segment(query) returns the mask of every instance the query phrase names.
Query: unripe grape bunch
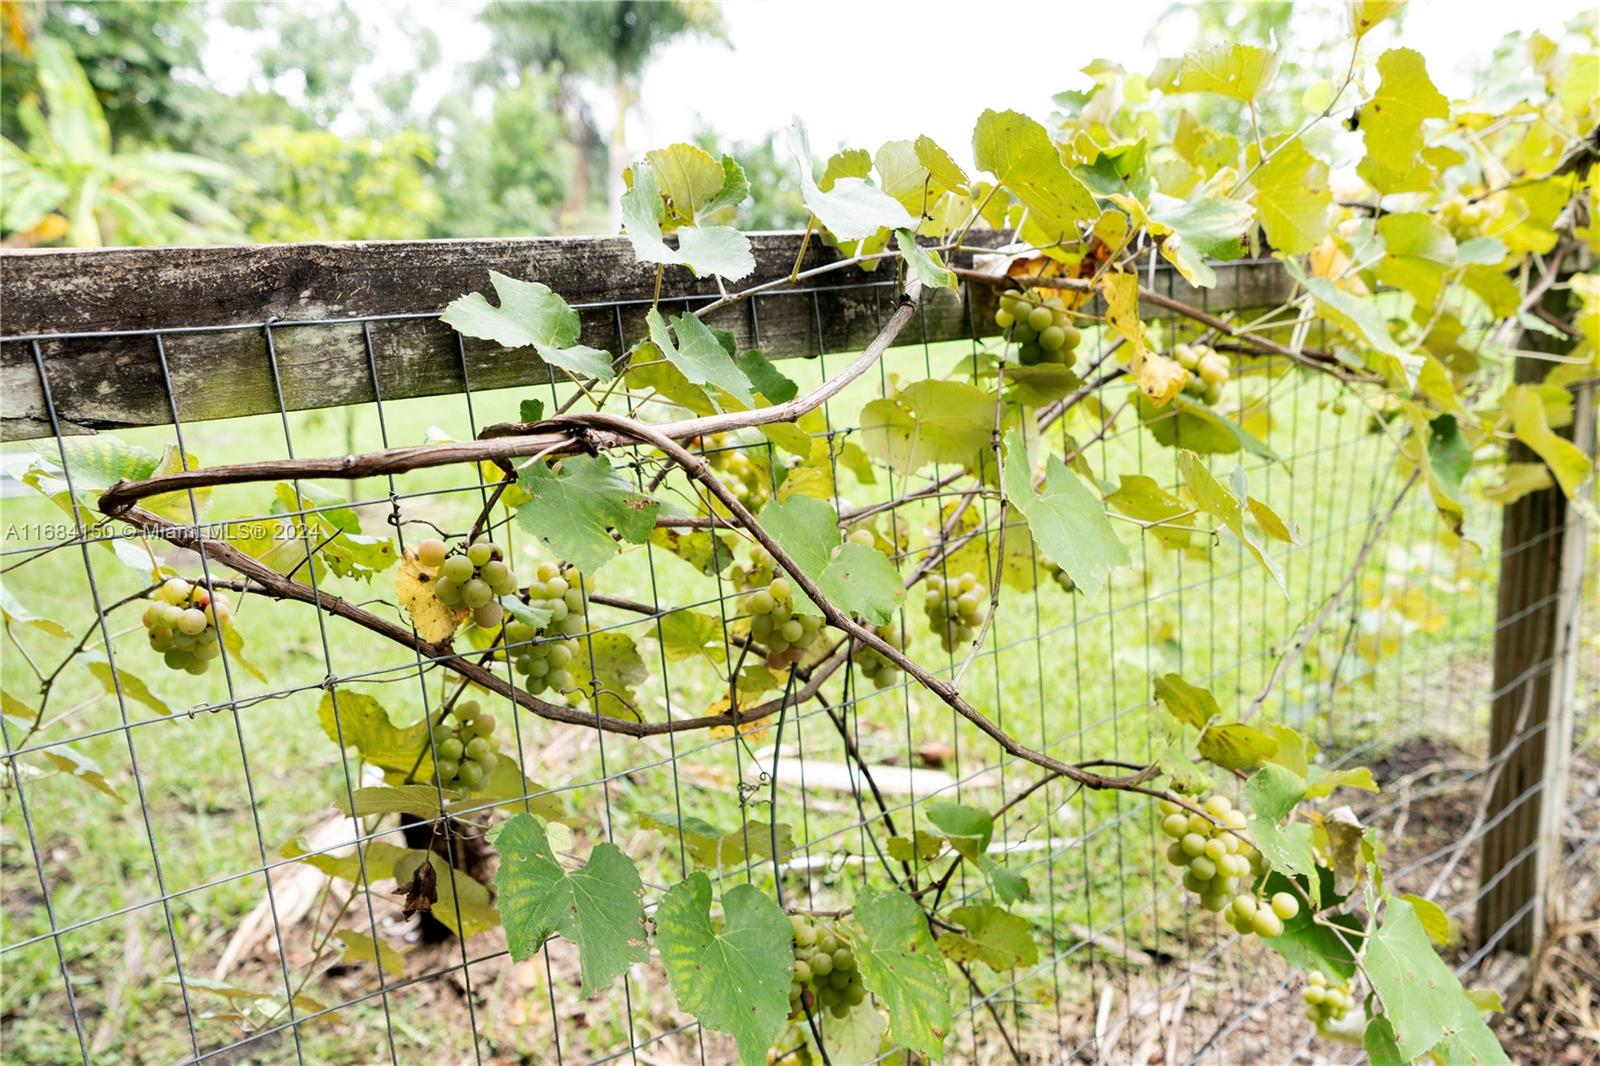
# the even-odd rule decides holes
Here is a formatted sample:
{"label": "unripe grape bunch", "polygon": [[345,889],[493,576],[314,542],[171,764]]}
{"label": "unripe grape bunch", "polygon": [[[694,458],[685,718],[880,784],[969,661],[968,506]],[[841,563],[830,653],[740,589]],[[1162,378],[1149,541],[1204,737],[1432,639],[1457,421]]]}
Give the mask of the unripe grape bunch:
{"label": "unripe grape bunch", "polygon": [[1331,983],[1323,972],[1313,970],[1308,974],[1306,987],[1302,992],[1302,996],[1306,1017],[1320,1028],[1328,1022],[1342,1020],[1350,1010],[1355,1007],[1356,1002],[1348,983]]}
{"label": "unripe grape bunch", "polygon": [[1203,908],[1214,913],[1224,913],[1237,932],[1271,938],[1283,934],[1283,922],[1298,914],[1298,901],[1288,892],[1279,892],[1267,900],[1259,900],[1251,890],[1253,882],[1265,874],[1267,868],[1260,854],[1236,833],[1247,825],[1247,818],[1225,795],[1213,794],[1200,802],[1210,819],[1168,800],[1160,801],[1162,833],[1172,839],[1165,856],[1172,865],[1184,868],[1183,887],[1199,896]]}
{"label": "unripe grape bunch", "polygon": [[778,575],[763,588],[759,588],[739,600],[739,611],[749,617],[750,636],[766,648],[766,662],[769,667],[776,669],[799,662],[814,642],[823,625],[822,616],[798,612],[794,609],[792,588],[787,578]]}
{"label": "unripe grape bunch", "polygon": [[417,561],[423,567],[437,572],[434,594],[445,606],[455,609],[467,608],[472,610],[474,623],[483,628],[499,627],[503,618],[503,608],[494,598],[514,594],[518,586],[517,578],[505,561],[499,547],[486,541],[475,541],[463,551],[452,554],[444,541],[436,538],[423,541],[417,549]]}
{"label": "unripe grape bunch", "polygon": [[1024,366],[1042,363],[1061,363],[1069,366],[1073,363],[1075,350],[1081,341],[1081,336],[1059,295],[1042,296],[1038,294],[1008,291],[1001,296],[994,321],[1018,346],[1018,359]]}
{"label": "unripe grape bunch", "polygon": [[[900,674],[900,668],[875,649],[858,642],[853,649],[851,657],[856,669],[864,679],[873,684],[875,688],[881,689],[893,684]],[[905,650],[898,626],[892,622],[874,627],[875,634],[886,643],[898,650]]]}
{"label": "unripe grape bunch", "polygon": [[791,919],[794,944],[793,976],[790,987],[790,1017],[803,1017],[807,1005],[814,1011],[826,1010],[836,1018],[845,1018],[852,1008],[865,1000],[866,992],[850,943],[831,921],[795,914]]}
{"label": "unripe grape bunch", "polygon": [[575,636],[586,628],[585,603],[583,579],[576,569],[547,562],[539,565],[528,587],[528,602],[531,607],[549,611],[549,622],[538,628],[515,617],[505,625],[505,651],[530,692],[536,696],[552,689],[563,695],[570,706],[582,706],[589,695],[569,669],[579,649]]}
{"label": "unripe grape bunch", "polygon": [[770,500],[772,492],[772,475],[756,462],[727,435],[714,435],[705,441],[706,460],[721,481],[731,489],[745,507],[752,511],[758,511]]}
{"label": "unripe grape bunch", "polygon": [[984,620],[988,603],[989,592],[970,571],[956,575],[930,575],[926,580],[924,608],[934,632],[947,652],[952,652],[959,646],[969,642]]}
{"label": "unripe grape bunch", "polygon": [[211,661],[219,656],[221,651],[216,626],[228,624],[232,617],[229,603],[222,594],[211,592],[202,585],[174,577],[169,579],[150,594],[151,603],[142,616],[151,649],[162,653],[166,667],[198,676],[206,672]]}
{"label": "unripe grape bunch", "polygon": [[477,791],[489,781],[498,759],[498,742],[495,736],[496,720],[475,701],[464,701],[456,704],[432,732],[434,758],[441,787]]}
{"label": "unripe grape bunch", "polygon": [[1227,357],[1205,345],[1180,344],[1174,345],[1173,356],[1181,367],[1190,373],[1185,381],[1184,392],[1213,406],[1221,400],[1223,388],[1230,379],[1231,371]]}

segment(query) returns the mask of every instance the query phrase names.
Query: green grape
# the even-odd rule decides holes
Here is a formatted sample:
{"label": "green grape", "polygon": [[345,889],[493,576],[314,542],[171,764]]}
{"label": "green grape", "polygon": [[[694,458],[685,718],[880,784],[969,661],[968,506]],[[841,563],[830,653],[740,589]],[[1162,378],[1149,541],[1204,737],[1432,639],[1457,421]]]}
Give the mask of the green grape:
{"label": "green grape", "polygon": [[485,606],[492,599],[493,593],[487,582],[477,578],[471,578],[461,586],[462,599],[467,607],[475,609]]}
{"label": "green grape", "polygon": [[460,740],[452,736],[436,745],[436,756],[441,760],[459,761],[463,753],[464,748]]}
{"label": "green grape", "polygon": [[504,609],[499,603],[489,602],[475,608],[473,614],[474,623],[481,628],[490,629],[497,627],[501,624],[504,616]]}
{"label": "green grape", "polygon": [[1056,352],[1065,346],[1066,333],[1060,326],[1052,325],[1040,332],[1038,340],[1039,346],[1047,351]]}
{"label": "green grape", "polygon": [[417,551],[417,560],[420,565],[429,569],[436,569],[442,564],[447,554],[447,546],[443,540],[436,538],[431,538],[420,542]]}
{"label": "green grape", "polygon": [[475,569],[470,559],[463,555],[455,555],[445,560],[440,567],[440,579],[447,579],[458,585],[463,585],[473,577]]}
{"label": "green grape", "polygon": [[1028,324],[1035,333],[1041,333],[1054,324],[1055,316],[1050,308],[1042,306],[1037,306],[1030,311],[1028,317]]}
{"label": "green grape", "polygon": [[1270,904],[1273,912],[1281,921],[1287,921],[1297,916],[1300,908],[1299,902],[1291,893],[1280,891],[1271,897]]}
{"label": "green grape", "polygon": [[481,541],[475,541],[467,548],[466,557],[474,568],[481,568],[491,561],[494,555],[494,548],[489,542]]}

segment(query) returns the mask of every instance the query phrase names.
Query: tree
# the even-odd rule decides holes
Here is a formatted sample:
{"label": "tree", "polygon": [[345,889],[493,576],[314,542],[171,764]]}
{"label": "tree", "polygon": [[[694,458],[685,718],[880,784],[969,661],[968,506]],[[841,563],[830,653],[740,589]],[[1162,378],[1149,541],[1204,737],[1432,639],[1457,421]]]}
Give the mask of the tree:
{"label": "tree", "polygon": [[560,77],[555,70],[528,67],[517,85],[501,90],[493,99],[491,115],[486,119],[474,114],[464,94],[448,98],[435,118],[435,127],[447,127],[448,163],[438,169],[435,180],[444,205],[433,231],[440,236],[505,236],[560,232],[562,210],[582,159],[581,149],[573,143],[568,117],[557,104]]}
{"label": "tree", "polygon": [[434,152],[426,134],[405,130],[381,139],[370,137],[344,138],[326,131],[306,131],[276,126],[258,130],[240,147],[241,156],[250,161],[251,183],[239,193],[237,209],[252,240],[266,242],[403,239],[425,237],[441,209],[440,198],[428,180]]}
{"label": "tree", "polygon": [[[482,17],[496,37],[495,57],[487,61],[490,68],[515,77],[531,67],[559,64],[563,79],[562,101],[570,108],[579,108],[572,126],[579,142],[579,166],[584,167],[590,123],[571,81],[587,82],[611,94],[613,110],[607,149],[610,181],[607,191],[614,219],[621,192],[621,171],[626,165],[626,120],[638,100],[638,82],[650,59],[667,43],[685,34],[721,35],[721,19],[714,6],[701,0],[591,0],[558,0],[535,4],[490,4]],[[587,193],[587,172],[580,172],[573,191]]]}
{"label": "tree", "polygon": [[190,243],[234,239],[239,235],[236,220],[211,196],[211,188],[230,184],[236,177],[230,168],[193,155],[159,150],[117,150],[111,131],[89,81],[66,44],[49,38],[37,41],[35,55],[39,94],[26,96],[18,105],[17,120],[24,144],[0,137],[0,176],[8,192],[0,225],[8,245],[28,245],[59,242],[78,246],[112,244]]}
{"label": "tree", "polygon": [[94,90],[113,141],[162,139],[180,121],[186,89],[174,76],[180,71],[199,69],[204,7],[186,0],[121,0],[111,3],[82,0],[19,1],[0,6],[4,27],[0,49],[0,129],[15,139],[20,102],[35,92],[39,77],[32,42],[38,39],[58,40],[77,58]]}

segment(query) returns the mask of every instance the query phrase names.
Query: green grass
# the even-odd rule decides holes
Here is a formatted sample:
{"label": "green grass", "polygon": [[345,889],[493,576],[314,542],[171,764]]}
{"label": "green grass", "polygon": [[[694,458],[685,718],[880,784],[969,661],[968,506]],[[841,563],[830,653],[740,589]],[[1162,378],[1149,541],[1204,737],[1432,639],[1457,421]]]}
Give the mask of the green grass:
{"label": "green grass", "polygon": [[[434,670],[419,684],[411,653],[295,603],[245,602],[237,616],[248,656],[269,680],[217,669],[199,679],[167,671],[144,645],[135,605],[108,618],[117,663],[181,711],[196,705],[223,709],[167,717],[136,701],[120,706],[80,664],[63,671],[35,744],[66,740],[99,763],[122,803],[52,769],[41,752],[24,756],[26,808],[14,787],[3,797],[4,944],[44,938],[5,954],[0,1007],[9,1062],[56,1063],[79,1057],[33,855],[36,844],[58,929],[79,1015],[97,1060],[173,1061],[191,1050],[171,949],[175,938],[186,977],[207,977],[240,918],[263,896],[262,858],[329,817],[348,775],[315,718],[323,680],[331,673],[409,722],[438,700],[445,679]],[[1276,421],[1266,436],[1284,463],[1247,462],[1250,490],[1300,526],[1301,544],[1277,550],[1287,594],[1229,538],[1179,557],[1118,522],[1134,560],[1094,599],[1055,589],[1009,594],[963,689],[972,702],[1024,742],[1064,758],[1150,759],[1162,747],[1160,713],[1146,710],[1151,675],[1173,670],[1212,689],[1228,712],[1248,705],[1297,627],[1339,581],[1362,542],[1369,514],[1397,485],[1384,444],[1354,410],[1339,418],[1317,408],[1333,394],[1325,381],[1291,376],[1272,382]],[[1453,705],[1427,682],[1474,662],[1494,604],[1469,552],[1444,544],[1421,492],[1405,505],[1361,583],[1365,605],[1343,658],[1351,614],[1342,608],[1272,699],[1269,713],[1313,732],[1332,753],[1364,753],[1433,721],[1469,738],[1484,694],[1464,688]],[[1082,1016],[1089,961],[1105,957],[1073,928],[1178,956],[1204,951],[1213,935],[1186,919],[1150,840],[1150,810],[1140,797],[1074,792],[1054,784],[1017,809],[996,834],[1035,890],[1022,912],[1054,931],[1064,962],[1025,977],[1006,1006],[1048,1029],[1058,1011]],[[775,728],[738,739],[691,734],[641,741],[575,729],[498,709],[530,778],[555,790],[578,823],[575,852],[609,836],[638,862],[653,897],[683,873],[677,841],[641,827],[642,814],[680,810],[726,827],[771,815],[751,764],[771,767]],[[863,872],[884,879],[850,793],[800,783],[802,768],[845,759],[838,735],[814,704],[782,722],[786,759],[774,810],[808,852],[834,863],[784,880],[789,897],[831,907],[849,899]],[[888,779],[930,741],[950,745],[948,798],[992,809],[1036,776],[926,694],[900,685],[847,707],[863,754]],[[400,1058],[471,1059],[466,1007],[444,980],[425,981],[375,999],[300,1028],[306,1061],[387,1061],[390,1029]],[[553,1024],[544,970],[495,960],[472,967],[477,1027],[491,1049],[544,1062]],[[707,663],[660,661],[650,622],[599,609],[593,617],[634,637],[653,676],[641,689],[649,718],[704,714],[723,689]],[[81,632],[94,620],[84,555],[72,545],[6,573],[5,589],[27,608]],[[504,393],[458,397],[384,404],[388,444],[419,444],[433,427],[458,440],[490,421],[514,418],[523,393]],[[716,584],[661,550],[630,549],[599,573],[599,590],[668,607],[716,597]],[[424,521],[464,533],[481,503],[470,469],[419,470],[394,481],[408,542],[428,534]],[[553,950],[560,1037],[570,1062],[626,1044],[627,1016],[618,991],[584,1004],[563,974],[565,944]],[[207,465],[288,455],[282,421],[263,417],[184,426],[184,444]],[[290,414],[294,455],[331,455],[383,446],[376,410]],[[1173,453],[1154,444],[1125,409],[1104,445],[1088,452],[1099,479],[1140,471],[1174,486]],[[657,971],[629,980],[638,1039],[678,1024]],[[951,345],[889,353],[884,381],[945,373],[963,352]],[[145,580],[99,544],[87,556],[103,604],[139,589]],[[390,532],[387,480],[322,484],[359,501],[366,530]],[[207,519],[265,513],[270,484],[215,489]],[[311,981],[306,990],[330,1005],[377,987],[369,966]],[[392,571],[367,584],[330,579],[327,589],[395,617]],[[28,662],[8,643],[2,669],[5,692],[36,706],[38,685]],[[846,429],[883,380],[859,381],[828,406],[833,428]],[[905,615],[919,660],[949,669],[912,596]],[[68,645],[30,628],[15,631],[34,663],[48,673]],[[61,520],[52,503],[34,498],[7,501],[3,526]],[[256,990],[282,993],[282,967],[250,961],[229,979]],[[937,516],[927,503],[900,511],[912,549],[926,543]],[[509,523],[495,531],[523,572],[540,558],[528,536]],[[927,825],[920,794],[889,796],[898,832]],[[202,1052],[240,1039],[234,1024],[216,1018],[195,1023]],[[841,471],[840,488],[852,503],[888,498],[887,478],[866,486]],[[783,364],[805,389],[844,358]],[[311,961],[304,927],[288,935],[292,980]],[[454,948],[411,960],[410,977],[460,959]],[[171,427],[120,434],[155,451],[172,441]],[[1064,428],[1081,441],[1099,429],[1084,413]],[[294,1059],[292,1043],[264,1047],[258,1061]],[[223,1000],[194,992],[194,1012],[222,1010]],[[1393,606],[1421,596],[1403,633]],[[982,893],[982,883],[963,874],[951,894]],[[771,883],[770,866],[724,873]],[[385,884],[374,889],[375,907],[394,908]],[[364,904],[345,925],[366,929]]]}

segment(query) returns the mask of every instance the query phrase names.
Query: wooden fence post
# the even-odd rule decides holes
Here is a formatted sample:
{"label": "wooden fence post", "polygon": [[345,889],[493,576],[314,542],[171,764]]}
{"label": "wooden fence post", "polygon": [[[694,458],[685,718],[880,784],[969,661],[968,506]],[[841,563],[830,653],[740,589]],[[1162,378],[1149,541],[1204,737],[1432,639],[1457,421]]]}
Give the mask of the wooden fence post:
{"label": "wooden fence post", "polygon": [[[1528,955],[1543,936],[1548,888],[1561,862],[1568,769],[1572,753],[1575,671],[1582,610],[1582,580],[1587,531],[1583,515],[1554,487],[1527,495],[1506,507],[1503,514],[1490,730],[1488,752],[1493,784],[1481,847],[1476,928],[1477,942]],[[1592,457],[1596,436],[1594,382],[1586,382],[1575,390],[1572,425],[1564,431]],[[1548,360],[1520,356],[1514,374],[1518,384],[1542,381],[1554,364]],[[1509,445],[1511,462],[1538,462],[1538,457],[1518,440]]]}

